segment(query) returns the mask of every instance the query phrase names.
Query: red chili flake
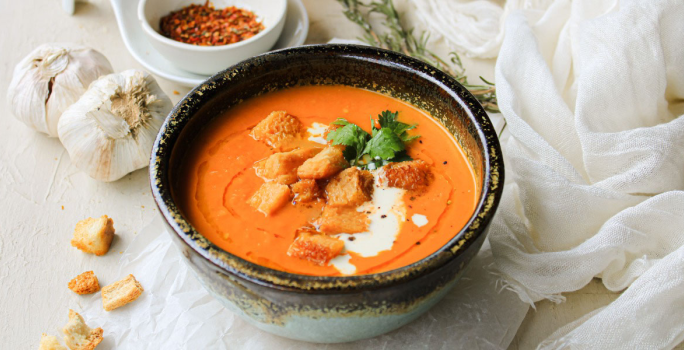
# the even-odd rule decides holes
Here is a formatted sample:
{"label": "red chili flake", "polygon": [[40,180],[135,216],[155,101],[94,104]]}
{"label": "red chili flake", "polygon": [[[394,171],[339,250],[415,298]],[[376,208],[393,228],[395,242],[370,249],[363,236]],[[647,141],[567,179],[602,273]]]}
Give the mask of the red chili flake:
{"label": "red chili flake", "polygon": [[160,20],[160,31],[163,36],[181,42],[201,46],[218,46],[230,44],[246,40],[264,30],[264,25],[256,19],[256,15],[253,12],[232,6],[217,10],[209,0],[203,5],[193,4],[172,12]]}

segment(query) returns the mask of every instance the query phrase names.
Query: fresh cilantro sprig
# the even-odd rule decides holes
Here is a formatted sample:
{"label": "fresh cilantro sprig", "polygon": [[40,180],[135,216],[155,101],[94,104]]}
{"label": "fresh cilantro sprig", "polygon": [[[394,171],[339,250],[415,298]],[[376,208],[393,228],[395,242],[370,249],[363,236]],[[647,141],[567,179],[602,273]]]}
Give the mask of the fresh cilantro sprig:
{"label": "fresh cilantro sprig", "polygon": [[421,136],[419,135],[409,135],[408,130],[415,129],[416,125],[411,125],[397,121],[398,113],[385,110],[378,117],[379,129],[371,116],[371,124],[372,134],[368,133],[357,125],[349,122],[345,119],[339,118],[331,124],[343,126],[329,133],[326,140],[331,141],[333,145],[342,145],[346,146],[344,154],[346,159],[353,165],[373,169],[390,162],[406,161],[411,159],[405,152],[407,144]]}
{"label": "fresh cilantro sprig", "polygon": [[[407,131],[411,130],[416,128],[417,124],[411,125],[397,121],[398,112],[393,113],[387,110],[381,113],[378,117],[379,125],[380,123],[381,128],[389,128],[405,143],[409,142],[420,137],[420,135],[416,135],[410,136]],[[373,124],[373,131],[377,130]]]}

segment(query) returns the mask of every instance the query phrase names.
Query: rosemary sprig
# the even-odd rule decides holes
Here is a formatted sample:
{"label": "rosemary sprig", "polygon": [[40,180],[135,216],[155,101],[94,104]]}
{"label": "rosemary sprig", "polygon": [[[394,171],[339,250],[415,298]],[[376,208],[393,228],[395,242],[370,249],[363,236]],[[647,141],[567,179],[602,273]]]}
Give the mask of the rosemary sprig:
{"label": "rosemary sprig", "polygon": [[[408,29],[402,24],[400,15],[397,11],[392,0],[374,0],[368,3],[361,0],[337,0],[344,8],[344,13],[347,18],[361,27],[365,33],[361,40],[372,46],[379,47],[403,53],[407,55],[421,60],[434,66],[452,76],[471,92],[488,112],[499,112],[496,95],[495,85],[480,77],[484,85],[470,84],[465,74],[465,70],[457,53],[451,51],[449,60],[451,65],[427,48],[429,34],[424,32],[416,36],[413,28]],[[377,31],[369,20],[370,13],[378,13],[384,16],[384,20],[382,24],[386,29],[382,32]]]}

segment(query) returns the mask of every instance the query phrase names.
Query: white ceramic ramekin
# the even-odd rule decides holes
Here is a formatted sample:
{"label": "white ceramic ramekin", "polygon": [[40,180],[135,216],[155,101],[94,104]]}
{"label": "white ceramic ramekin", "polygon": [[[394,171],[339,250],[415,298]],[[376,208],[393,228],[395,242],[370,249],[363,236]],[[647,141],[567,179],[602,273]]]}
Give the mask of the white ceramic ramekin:
{"label": "white ceramic ramekin", "polygon": [[265,29],[253,37],[237,43],[220,46],[198,46],[179,42],[163,36],[159,32],[160,19],[172,12],[194,3],[202,4],[205,0],[141,0],[138,9],[138,18],[150,44],[164,57],[179,68],[198,74],[211,75],[247,58],[266,52],[274,45],[281,33],[286,19],[287,0],[217,0],[211,1],[216,8],[222,8],[230,6],[237,6],[254,12],[264,25]]}

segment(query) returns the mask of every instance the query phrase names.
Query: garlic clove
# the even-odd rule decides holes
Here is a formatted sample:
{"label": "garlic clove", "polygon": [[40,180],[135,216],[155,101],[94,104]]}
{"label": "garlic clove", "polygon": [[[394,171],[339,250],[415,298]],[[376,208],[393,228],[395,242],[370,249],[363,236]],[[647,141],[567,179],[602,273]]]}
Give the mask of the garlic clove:
{"label": "garlic clove", "polygon": [[12,113],[15,117],[37,131],[56,137],[58,121],[62,113],[68,106],[77,101],[92,81],[96,80],[101,75],[113,73],[111,65],[105,57],[95,50],[78,45],[70,44],[45,44],[38,47],[21,61],[15,68],[12,80],[8,89],[7,99]]}
{"label": "garlic clove", "polygon": [[112,74],[102,77],[93,83],[82,97],[65,111],[59,121],[58,128],[59,138],[69,153],[72,163],[78,168],[97,180],[106,181],[115,181],[132,171],[148,166],[153,143],[160,127],[172,107],[171,101],[163,92],[152,76],[140,70],[130,70],[117,74]]}

